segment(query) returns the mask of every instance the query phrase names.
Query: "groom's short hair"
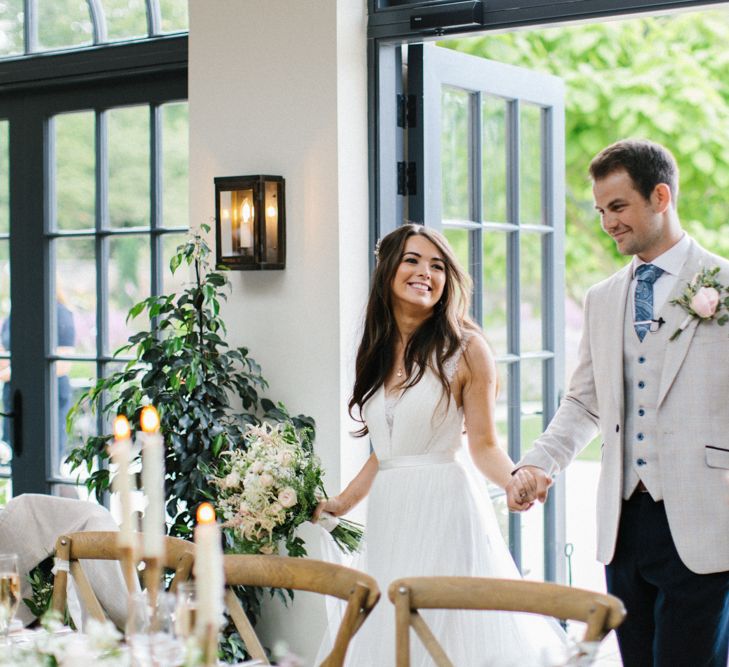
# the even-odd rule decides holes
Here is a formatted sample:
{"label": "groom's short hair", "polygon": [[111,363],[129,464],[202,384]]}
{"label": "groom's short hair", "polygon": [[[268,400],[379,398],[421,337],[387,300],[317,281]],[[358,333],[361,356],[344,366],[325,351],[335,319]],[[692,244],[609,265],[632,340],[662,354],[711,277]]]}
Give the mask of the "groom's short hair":
{"label": "groom's short hair", "polygon": [[675,158],[669,150],[661,145],[647,140],[633,139],[625,139],[610,145],[593,158],[588,170],[594,182],[602,179],[617,171],[625,170],[632,180],[636,190],[647,200],[659,183],[668,184],[675,208],[678,196],[679,171]]}

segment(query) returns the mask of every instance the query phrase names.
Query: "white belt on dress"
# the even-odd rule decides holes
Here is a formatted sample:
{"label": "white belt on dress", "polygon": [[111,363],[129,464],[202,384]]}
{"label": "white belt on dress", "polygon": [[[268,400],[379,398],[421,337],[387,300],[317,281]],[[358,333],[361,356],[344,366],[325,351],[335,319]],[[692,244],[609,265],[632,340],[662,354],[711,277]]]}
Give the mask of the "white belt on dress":
{"label": "white belt on dress", "polygon": [[379,470],[384,470],[397,468],[410,467],[444,464],[455,462],[455,452],[451,451],[443,451],[420,455],[407,455],[394,457],[379,461]]}

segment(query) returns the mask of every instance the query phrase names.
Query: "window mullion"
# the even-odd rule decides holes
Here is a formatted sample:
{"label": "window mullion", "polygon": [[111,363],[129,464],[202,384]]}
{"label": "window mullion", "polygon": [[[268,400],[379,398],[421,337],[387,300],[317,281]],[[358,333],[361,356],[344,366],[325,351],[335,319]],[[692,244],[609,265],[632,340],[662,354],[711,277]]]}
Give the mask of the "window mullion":
{"label": "window mullion", "polygon": [[[516,356],[517,360],[509,365],[508,402],[508,410],[509,456],[517,462],[521,454],[521,385],[520,340],[520,233],[518,229],[520,222],[520,105],[518,100],[511,100],[507,107],[507,220],[517,226],[515,230],[508,233],[507,256],[508,313],[507,326],[508,352]],[[521,536],[521,518],[518,513],[509,513],[509,529],[510,549],[518,569],[521,570],[522,551]]]}
{"label": "window mullion", "polygon": [[150,225],[151,233],[150,238],[151,280],[150,287],[152,296],[161,294],[163,287],[162,268],[162,250],[161,245],[162,237],[157,231],[161,229],[163,220],[162,171],[163,166],[162,147],[162,109],[160,105],[150,105]]}
{"label": "window mullion", "polygon": [[161,12],[158,0],[146,0],[147,26],[149,36],[154,36],[161,33]]}
{"label": "window mullion", "polygon": [[479,227],[469,232],[469,248],[470,252],[469,265],[469,271],[473,281],[473,293],[475,297],[472,303],[472,316],[479,325],[483,325],[483,246],[484,236],[480,224],[483,218],[482,173],[482,120],[481,115],[482,95],[479,91],[470,96],[470,133],[469,140],[470,204],[470,216],[472,221],[478,223]]}
{"label": "window mullion", "polygon": [[107,29],[105,13],[100,0],[87,0],[87,1],[92,22],[93,38],[94,45],[103,43],[107,41]]}
{"label": "window mullion", "polygon": [[[108,114],[104,111],[96,111],[95,140],[96,219],[95,250],[96,280],[96,335],[97,378],[103,377],[106,372],[106,364],[100,360],[108,356],[107,343],[109,336],[108,320],[109,248],[109,235],[99,233],[109,229],[108,188],[109,179],[108,150]],[[103,433],[105,425],[103,411],[97,412],[97,433]]]}
{"label": "window mullion", "polygon": [[38,17],[37,0],[24,0],[24,21],[23,25],[24,35],[24,51],[27,56],[38,51]]}

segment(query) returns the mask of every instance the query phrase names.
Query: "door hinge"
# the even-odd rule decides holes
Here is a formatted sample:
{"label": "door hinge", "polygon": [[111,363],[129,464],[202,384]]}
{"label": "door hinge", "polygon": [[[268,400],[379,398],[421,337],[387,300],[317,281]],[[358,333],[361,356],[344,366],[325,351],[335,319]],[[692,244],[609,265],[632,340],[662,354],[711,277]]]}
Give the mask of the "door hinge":
{"label": "door hinge", "polygon": [[409,162],[401,161],[397,163],[397,192],[399,195],[408,196],[417,194],[416,181],[417,172],[416,170],[416,162]]}
{"label": "door hinge", "polygon": [[417,126],[416,109],[416,100],[415,95],[398,94],[397,97],[397,126],[401,128],[413,128]]}

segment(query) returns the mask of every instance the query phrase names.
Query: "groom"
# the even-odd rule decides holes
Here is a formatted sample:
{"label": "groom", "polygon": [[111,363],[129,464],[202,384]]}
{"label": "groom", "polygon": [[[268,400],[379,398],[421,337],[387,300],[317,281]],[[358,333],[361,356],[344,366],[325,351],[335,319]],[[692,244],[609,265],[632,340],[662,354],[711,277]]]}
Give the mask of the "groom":
{"label": "groom", "polygon": [[[567,394],[545,433],[519,462],[506,493],[511,510],[527,510],[535,499],[545,501],[551,481],[600,430],[603,441],[601,475],[597,493],[598,559],[606,564],[607,589],[624,601],[628,614],[617,634],[624,667],[726,667],[729,636],[729,464],[729,326],[718,326],[717,315],[708,319],[688,318],[686,309],[670,302],[681,295],[699,270],[720,267],[716,279],[724,286],[729,286],[729,261],[704,250],[682,230],[677,212],[678,169],[668,149],[649,141],[623,140],[603,150],[590,164],[594,199],[603,230],[613,238],[620,254],[633,256],[628,266],[588,290],[579,360]],[[710,315],[711,298],[702,312]]]}

